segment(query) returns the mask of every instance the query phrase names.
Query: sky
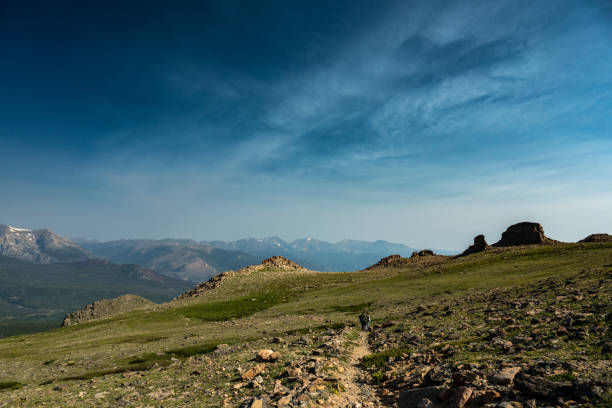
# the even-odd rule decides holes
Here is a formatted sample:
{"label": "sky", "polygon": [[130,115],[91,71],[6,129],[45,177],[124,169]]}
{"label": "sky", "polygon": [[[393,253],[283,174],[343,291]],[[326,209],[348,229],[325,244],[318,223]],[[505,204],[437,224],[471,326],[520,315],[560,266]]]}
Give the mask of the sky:
{"label": "sky", "polygon": [[45,227],[66,236],[102,239],[179,237],[203,240],[255,237],[386,240],[418,247],[464,249],[479,232],[495,243],[508,225],[522,221],[541,222],[549,237],[572,242],[594,232],[612,232],[612,2],[605,0],[310,1],[185,1],[25,2],[8,0],[0,4],[0,223],[29,228]]}

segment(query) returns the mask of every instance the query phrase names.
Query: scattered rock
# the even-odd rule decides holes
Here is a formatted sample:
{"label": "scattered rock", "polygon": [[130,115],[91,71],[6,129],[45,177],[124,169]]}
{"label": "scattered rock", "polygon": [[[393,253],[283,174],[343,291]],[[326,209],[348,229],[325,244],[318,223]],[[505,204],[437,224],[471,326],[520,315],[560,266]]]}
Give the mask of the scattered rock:
{"label": "scattered rock", "polygon": [[261,363],[259,363],[245,372],[241,374],[241,378],[244,380],[250,380],[254,378],[256,376],[265,372],[265,364]]}
{"label": "scattered rock", "polygon": [[267,349],[263,349],[258,351],[256,357],[257,361],[270,361],[271,359],[271,357],[274,352],[273,350]]}
{"label": "scattered rock", "polygon": [[472,388],[461,386],[457,388],[453,394],[451,402],[451,406],[457,408],[463,408],[472,396],[473,392]]}
{"label": "scattered rock", "polygon": [[501,398],[501,394],[494,390],[487,390],[483,391],[475,391],[472,400],[472,404],[479,406],[490,403],[497,400]]}
{"label": "scattered rock", "polygon": [[528,395],[541,399],[548,399],[550,400],[555,399],[562,395],[568,394],[571,390],[572,384],[568,382],[554,382],[541,377],[534,376],[524,373],[520,373],[514,380],[515,385],[519,390]]}
{"label": "scattered rock", "polygon": [[434,387],[417,388],[401,392],[399,396],[398,408],[413,408],[417,406],[423,399],[427,399],[434,402],[438,401],[438,397],[442,388],[438,386],[432,386]]}
{"label": "scattered rock", "polygon": [[512,383],[516,375],[521,371],[521,367],[505,367],[492,376],[490,380],[493,384],[502,385],[508,385]]}
{"label": "scattered rock", "polygon": [[455,372],[452,377],[454,383],[460,385],[468,385],[473,383],[479,378],[477,374],[472,371],[466,370],[460,370],[456,372]]}

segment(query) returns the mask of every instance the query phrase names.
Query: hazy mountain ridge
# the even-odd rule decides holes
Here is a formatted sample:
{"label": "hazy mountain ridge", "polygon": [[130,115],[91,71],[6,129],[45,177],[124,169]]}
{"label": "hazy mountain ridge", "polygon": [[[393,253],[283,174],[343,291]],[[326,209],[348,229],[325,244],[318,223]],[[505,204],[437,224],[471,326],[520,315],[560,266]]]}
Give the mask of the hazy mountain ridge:
{"label": "hazy mountain ridge", "polygon": [[255,256],[237,251],[222,249],[187,239],[164,239],[160,240],[138,239],[125,239],[116,241],[102,242],[88,241],[84,240],[78,241],[83,247],[99,257],[118,263],[132,263],[148,267],[160,273],[174,278],[196,282],[204,281],[216,274],[226,270],[239,269],[251,264],[258,263],[259,259]]}
{"label": "hazy mountain ridge", "polygon": [[[259,256],[261,259],[275,255],[281,255],[297,261],[310,269],[329,271],[361,270],[376,262],[381,258],[393,254],[399,254],[403,256],[410,256],[416,249],[403,244],[395,243],[379,240],[373,242],[347,239],[334,243],[311,238],[303,238],[288,242],[275,236],[263,238],[247,238],[234,241],[202,241],[206,244],[225,249],[237,250]],[[455,254],[455,251],[442,250],[436,249],[436,253],[449,254]]]}

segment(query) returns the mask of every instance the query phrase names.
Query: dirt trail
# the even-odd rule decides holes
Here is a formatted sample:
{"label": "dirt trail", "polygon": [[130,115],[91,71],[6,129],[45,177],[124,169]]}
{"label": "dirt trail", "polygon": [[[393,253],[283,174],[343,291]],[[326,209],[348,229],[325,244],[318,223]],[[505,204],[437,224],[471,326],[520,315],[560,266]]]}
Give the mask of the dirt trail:
{"label": "dirt trail", "polygon": [[330,407],[346,408],[375,407],[380,407],[381,405],[373,389],[367,384],[362,381],[363,372],[359,367],[360,359],[365,356],[371,353],[367,339],[367,332],[360,332],[359,338],[356,345],[353,348],[347,362],[344,366],[344,371],[340,373],[339,378],[345,389],[345,391],[331,397],[328,402]]}

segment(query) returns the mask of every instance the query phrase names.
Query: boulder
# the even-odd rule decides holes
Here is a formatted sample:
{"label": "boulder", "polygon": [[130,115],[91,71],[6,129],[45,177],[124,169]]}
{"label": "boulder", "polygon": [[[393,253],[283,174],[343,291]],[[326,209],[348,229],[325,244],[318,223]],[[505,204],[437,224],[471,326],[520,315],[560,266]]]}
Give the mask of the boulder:
{"label": "boulder", "polygon": [[501,240],[492,246],[499,247],[541,244],[548,244],[558,242],[545,236],[543,228],[539,223],[524,222],[523,222],[509,226],[507,229],[502,235]]}
{"label": "boulder", "polygon": [[244,380],[250,380],[257,376],[257,375],[262,374],[265,370],[265,366],[263,363],[259,363],[245,372],[241,374],[241,378]]}
{"label": "boulder", "polygon": [[438,401],[438,397],[442,389],[441,387],[435,386],[433,387],[417,388],[401,392],[399,396],[398,408],[414,408],[418,407],[422,400],[426,399],[434,403]]}
{"label": "boulder", "polygon": [[580,243],[603,242],[612,242],[612,235],[607,234],[603,233],[598,233],[596,234],[592,234],[583,239],[578,242]]}
{"label": "boulder", "polygon": [[545,399],[552,400],[556,399],[560,396],[569,394],[572,390],[572,384],[569,382],[554,382],[541,377],[533,376],[525,373],[521,373],[515,377],[514,383],[517,388],[525,394],[540,399]]}
{"label": "boulder", "polygon": [[267,349],[262,349],[257,352],[256,359],[258,361],[270,361],[271,359],[272,354],[274,353],[273,350]]}
{"label": "boulder", "polygon": [[489,246],[486,241],[484,235],[480,234],[481,235],[477,235],[474,239],[474,243],[464,251],[461,255],[461,256],[465,256],[471,254],[485,251]]}
{"label": "boulder", "polygon": [[516,375],[521,371],[521,367],[505,367],[492,376],[490,380],[493,384],[502,385],[508,385],[512,383]]}
{"label": "boulder", "polygon": [[472,389],[468,387],[460,386],[454,391],[451,402],[451,406],[455,408],[463,408],[471,398],[473,393]]}

